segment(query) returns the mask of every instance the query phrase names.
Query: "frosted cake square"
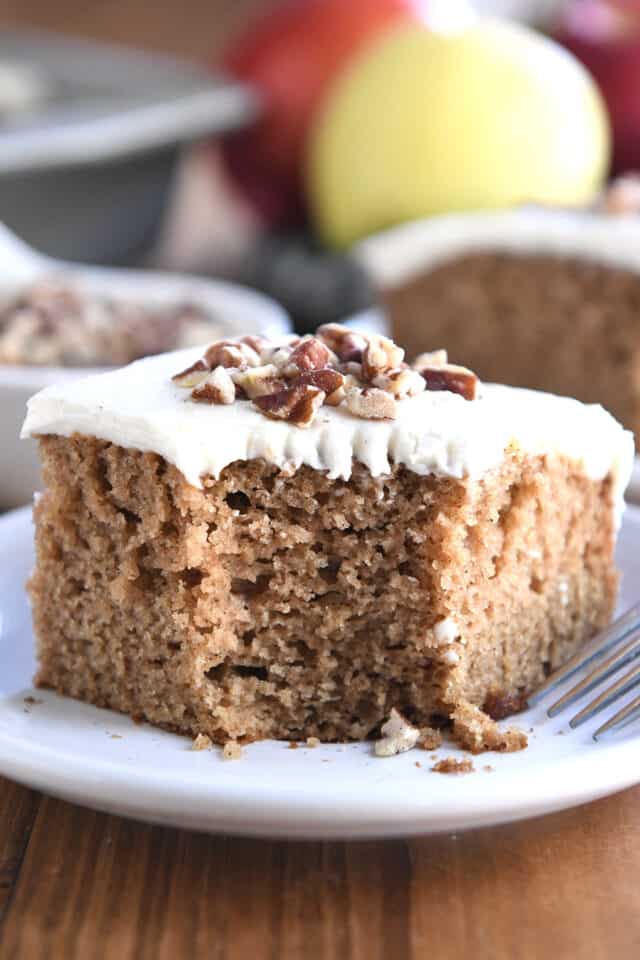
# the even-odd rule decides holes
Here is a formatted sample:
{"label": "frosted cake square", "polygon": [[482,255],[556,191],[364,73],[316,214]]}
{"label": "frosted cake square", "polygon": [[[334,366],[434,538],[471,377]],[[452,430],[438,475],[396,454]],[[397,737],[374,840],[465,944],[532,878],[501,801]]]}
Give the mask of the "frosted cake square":
{"label": "frosted cake square", "polygon": [[41,685],[190,735],[205,734],[217,742],[263,738],[354,740],[371,736],[394,708],[419,727],[454,719],[462,741],[508,749],[488,720],[515,712],[546,673],[571,656],[612,615],[617,589],[614,548],[633,451],[632,438],[605,410],[566,398],[480,383],[471,371],[449,364],[444,351],[422,355],[410,366],[392,341],[329,324],[312,337],[275,342],[251,337],[213,343],[206,352],[182,351],[140,361],[122,369],[43,391],[31,400],[23,434],[39,438],[46,487],[35,508],[37,560],[31,586]]}

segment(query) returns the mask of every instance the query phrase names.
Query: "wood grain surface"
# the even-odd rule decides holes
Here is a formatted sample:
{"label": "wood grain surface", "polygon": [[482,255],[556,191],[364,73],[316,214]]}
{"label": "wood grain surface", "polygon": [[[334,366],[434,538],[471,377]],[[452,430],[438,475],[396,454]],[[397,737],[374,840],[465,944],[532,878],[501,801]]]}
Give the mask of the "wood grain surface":
{"label": "wood grain surface", "polygon": [[175,960],[182,957],[221,960],[399,960],[410,958],[501,960],[638,960],[640,947],[640,787],[575,810],[524,823],[451,836],[417,840],[345,843],[284,843],[207,836],[136,823],[75,807],[0,780],[0,957],[4,960],[88,960]]}

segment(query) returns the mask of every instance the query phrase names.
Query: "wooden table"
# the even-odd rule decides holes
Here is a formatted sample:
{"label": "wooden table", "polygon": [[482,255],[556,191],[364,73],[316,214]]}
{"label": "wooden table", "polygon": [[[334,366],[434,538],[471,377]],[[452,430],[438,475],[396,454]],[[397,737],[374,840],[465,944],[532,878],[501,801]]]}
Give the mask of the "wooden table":
{"label": "wooden table", "polygon": [[198,960],[316,960],[400,960],[423,957],[441,960],[636,960],[640,955],[640,787],[585,807],[522,824],[424,840],[346,843],[287,843],[212,837],[133,823],[51,799],[0,779],[0,959],[5,960],[94,960]]}

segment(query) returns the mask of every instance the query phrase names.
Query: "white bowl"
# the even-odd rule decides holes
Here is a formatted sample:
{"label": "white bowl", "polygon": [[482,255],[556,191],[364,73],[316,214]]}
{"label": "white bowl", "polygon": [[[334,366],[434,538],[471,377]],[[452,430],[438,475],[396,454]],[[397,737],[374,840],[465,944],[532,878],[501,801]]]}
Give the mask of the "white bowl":
{"label": "white bowl", "polygon": [[[11,294],[43,277],[60,276],[86,295],[106,296],[156,306],[168,306],[188,303],[201,308],[220,324],[224,335],[234,336],[246,333],[261,333],[267,336],[276,336],[291,332],[291,323],[283,308],[266,296],[233,284],[181,275],[147,271],[87,267],[55,260],[36,253],[0,223],[0,293]],[[19,433],[26,411],[26,403],[30,396],[47,385],[99,372],[98,368],[62,368],[4,365],[0,364],[0,510],[28,503],[39,486],[40,478],[35,440],[19,440]]]}

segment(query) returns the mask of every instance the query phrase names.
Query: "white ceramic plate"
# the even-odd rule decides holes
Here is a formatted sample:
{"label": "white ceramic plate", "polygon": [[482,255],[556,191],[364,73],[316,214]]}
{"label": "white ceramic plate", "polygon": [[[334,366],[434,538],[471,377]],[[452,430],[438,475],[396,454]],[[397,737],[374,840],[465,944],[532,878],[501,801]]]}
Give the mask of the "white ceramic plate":
{"label": "white ceramic plate", "polygon": [[[529,749],[512,755],[484,754],[474,758],[475,772],[465,775],[443,775],[430,771],[432,754],[417,749],[387,760],[373,757],[371,744],[335,745],[290,750],[287,743],[264,741],[247,747],[238,761],[222,761],[219,750],[192,752],[189,740],[145,725],[135,725],[129,718],[30,687],[35,665],[29,611],[23,585],[33,563],[30,513],[25,507],[0,519],[0,774],[66,799],[133,818],[208,831],[263,836],[310,837],[398,836],[454,831],[520,819],[576,805],[615,792],[640,781],[640,728],[629,727],[604,743],[596,744],[591,738],[594,723],[571,733],[565,720],[547,720],[542,707],[517,717],[517,724],[532,731]],[[619,555],[624,575],[620,606],[625,607],[637,600],[640,589],[640,509],[630,507],[624,520]],[[463,754],[447,744],[436,752],[440,757]]]}

